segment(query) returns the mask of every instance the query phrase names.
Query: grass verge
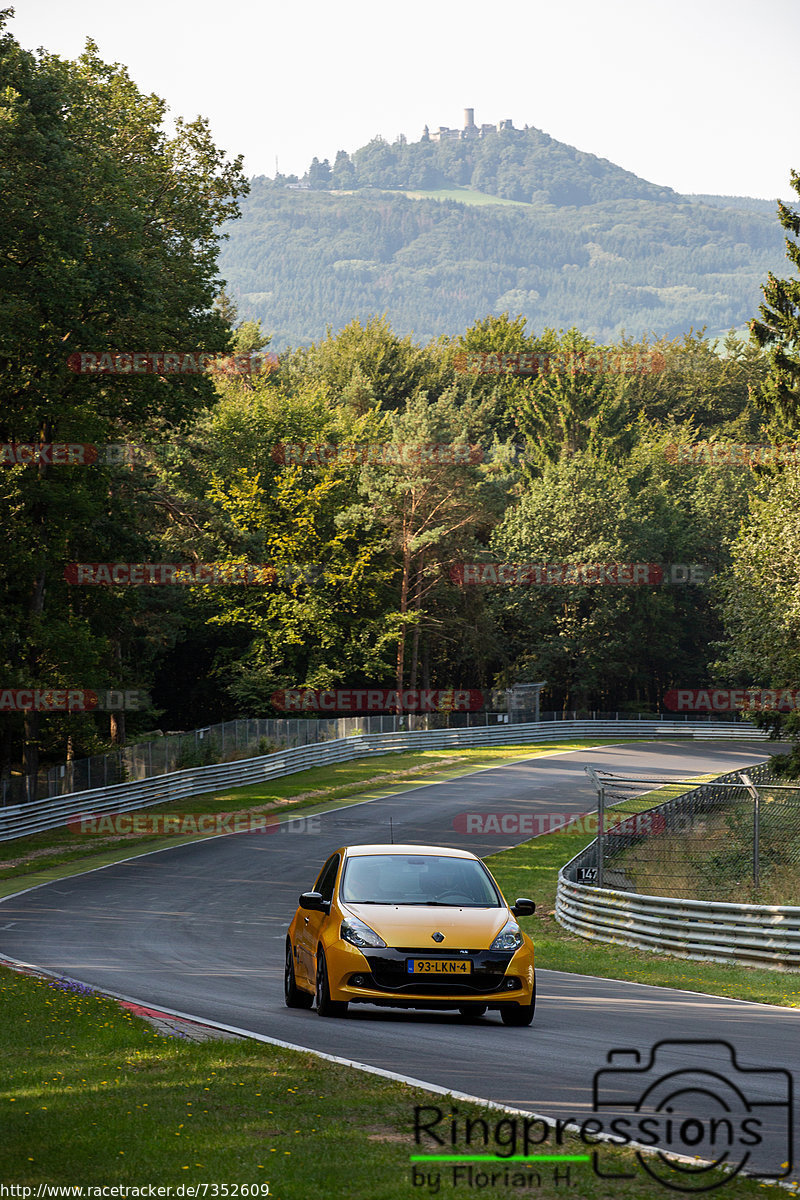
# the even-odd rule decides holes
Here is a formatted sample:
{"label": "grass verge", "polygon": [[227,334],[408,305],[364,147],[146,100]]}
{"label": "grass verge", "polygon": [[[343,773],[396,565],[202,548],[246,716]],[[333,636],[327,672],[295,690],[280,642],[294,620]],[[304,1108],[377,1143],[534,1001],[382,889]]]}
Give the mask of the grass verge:
{"label": "grass verge", "polygon": [[[302,811],[306,816],[355,801],[361,802],[456,777],[484,768],[546,754],[565,752],[602,744],[617,744],[616,739],[582,740],[527,745],[390,754],[313,768],[274,780],[245,787],[227,789],[171,803],[151,806],[137,811],[148,814],[189,813],[200,815],[229,812],[260,814],[277,819]],[[129,856],[197,840],[197,835],[186,836],[118,835],[87,835],[64,828],[0,843],[0,899],[19,890],[109,864]]]}
{"label": "grass verge", "polygon": [[[452,1105],[443,1097],[300,1053],[250,1041],[193,1043],[160,1034],[110,1000],[87,992],[72,991],[0,968],[0,1128],[0,1182],[35,1188],[41,1184],[91,1187],[152,1185],[178,1187],[208,1184],[207,1196],[268,1196],[282,1200],[404,1200],[413,1194],[458,1200],[478,1194],[476,1186],[452,1186],[452,1165],[410,1163],[410,1155],[443,1151],[428,1141],[414,1145],[414,1106],[438,1106],[447,1121]],[[479,1189],[496,1200],[535,1195],[543,1200],[558,1200],[566,1191],[590,1200],[653,1200],[653,1180],[642,1171],[631,1151],[601,1146],[597,1154],[604,1174],[633,1172],[633,1179],[602,1180],[595,1175],[591,1162],[473,1165],[473,1171],[500,1171],[496,1185]],[[484,1117],[491,1131],[489,1146],[466,1145],[462,1137],[449,1153],[509,1153],[509,1125],[497,1141],[491,1139],[502,1114],[460,1101],[455,1103],[462,1131],[465,1117]],[[551,1130],[549,1140],[532,1148],[534,1152],[587,1156],[594,1148],[563,1132],[559,1143]],[[765,1185],[737,1178],[726,1185],[725,1195],[736,1200],[765,1195]],[[441,1174],[437,1192],[411,1181],[414,1169]],[[535,1029],[506,1031],[530,1046]],[[505,1186],[501,1172],[518,1172],[521,1186]],[[524,1182],[538,1174],[540,1186]]]}

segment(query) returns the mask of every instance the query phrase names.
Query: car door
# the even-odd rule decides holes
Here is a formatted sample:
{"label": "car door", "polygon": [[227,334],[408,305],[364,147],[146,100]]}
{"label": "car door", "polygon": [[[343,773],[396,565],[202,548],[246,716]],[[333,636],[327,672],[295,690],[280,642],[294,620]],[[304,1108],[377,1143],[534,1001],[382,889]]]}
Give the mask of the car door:
{"label": "car door", "polygon": [[[296,956],[296,971],[307,990],[313,990],[316,984],[316,950],[323,924],[328,918],[328,912],[301,909],[298,925],[296,942],[298,952]],[[336,852],[327,860],[318,877],[313,890],[320,893],[324,900],[331,901],[341,856]]]}

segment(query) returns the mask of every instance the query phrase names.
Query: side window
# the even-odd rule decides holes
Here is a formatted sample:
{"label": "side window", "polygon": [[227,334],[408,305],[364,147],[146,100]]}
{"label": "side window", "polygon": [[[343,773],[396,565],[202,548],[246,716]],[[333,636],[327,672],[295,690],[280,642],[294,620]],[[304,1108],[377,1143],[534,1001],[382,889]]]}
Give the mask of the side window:
{"label": "side window", "polygon": [[314,888],[314,890],[320,893],[325,900],[331,901],[340,858],[339,854],[334,854],[326,863],[321,871]]}

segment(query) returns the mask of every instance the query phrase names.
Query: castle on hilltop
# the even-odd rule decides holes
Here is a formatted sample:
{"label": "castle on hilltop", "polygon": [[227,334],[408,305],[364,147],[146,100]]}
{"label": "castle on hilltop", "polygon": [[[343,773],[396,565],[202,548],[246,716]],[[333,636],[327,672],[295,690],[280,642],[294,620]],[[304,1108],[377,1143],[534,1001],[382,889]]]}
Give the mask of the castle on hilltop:
{"label": "castle on hilltop", "polygon": [[429,127],[425,125],[421,140],[439,142],[449,140],[468,140],[482,138],[492,133],[515,129],[512,120],[503,120],[495,125],[483,123],[480,127],[474,123],[474,109],[467,107],[464,111],[464,129],[452,129],[440,126],[436,131],[430,132]]}

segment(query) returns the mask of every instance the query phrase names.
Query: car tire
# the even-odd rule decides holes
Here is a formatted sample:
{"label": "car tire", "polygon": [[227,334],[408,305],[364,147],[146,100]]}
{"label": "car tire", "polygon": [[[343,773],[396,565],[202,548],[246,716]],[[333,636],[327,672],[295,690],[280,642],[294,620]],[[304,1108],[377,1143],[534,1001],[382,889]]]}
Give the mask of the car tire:
{"label": "car tire", "polygon": [[481,1018],[487,1010],[487,1006],[480,1004],[465,1004],[459,1006],[459,1012],[462,1018],[466,1020],[475,1020]]}
{"label": "car tire", "polygon": [[284,981],[284,993],[286,1006],[290,1008],[310,1009],[314,1002],[314,997],[309,993],[297,987],[295,977],[293,955],[291,943],[287,942],[286,951]]}
{"label": "car tire", "polygon": [[530,1025],[533,1021],[536,1002],[536,981],[534,977],[531,999],[528,1005],[512,1003],[500,1007],[501,1020],[505,1025],[521,1027]]}
{"label": "car tire", "polygon": [[317,964],[315,1002],[317,1012],[320,1017],[340,1017],[346,1014],[348,1007],[348,1001],[332,1001],[330,994],[327,968],[323,949],[319,947],[317,953]]}

